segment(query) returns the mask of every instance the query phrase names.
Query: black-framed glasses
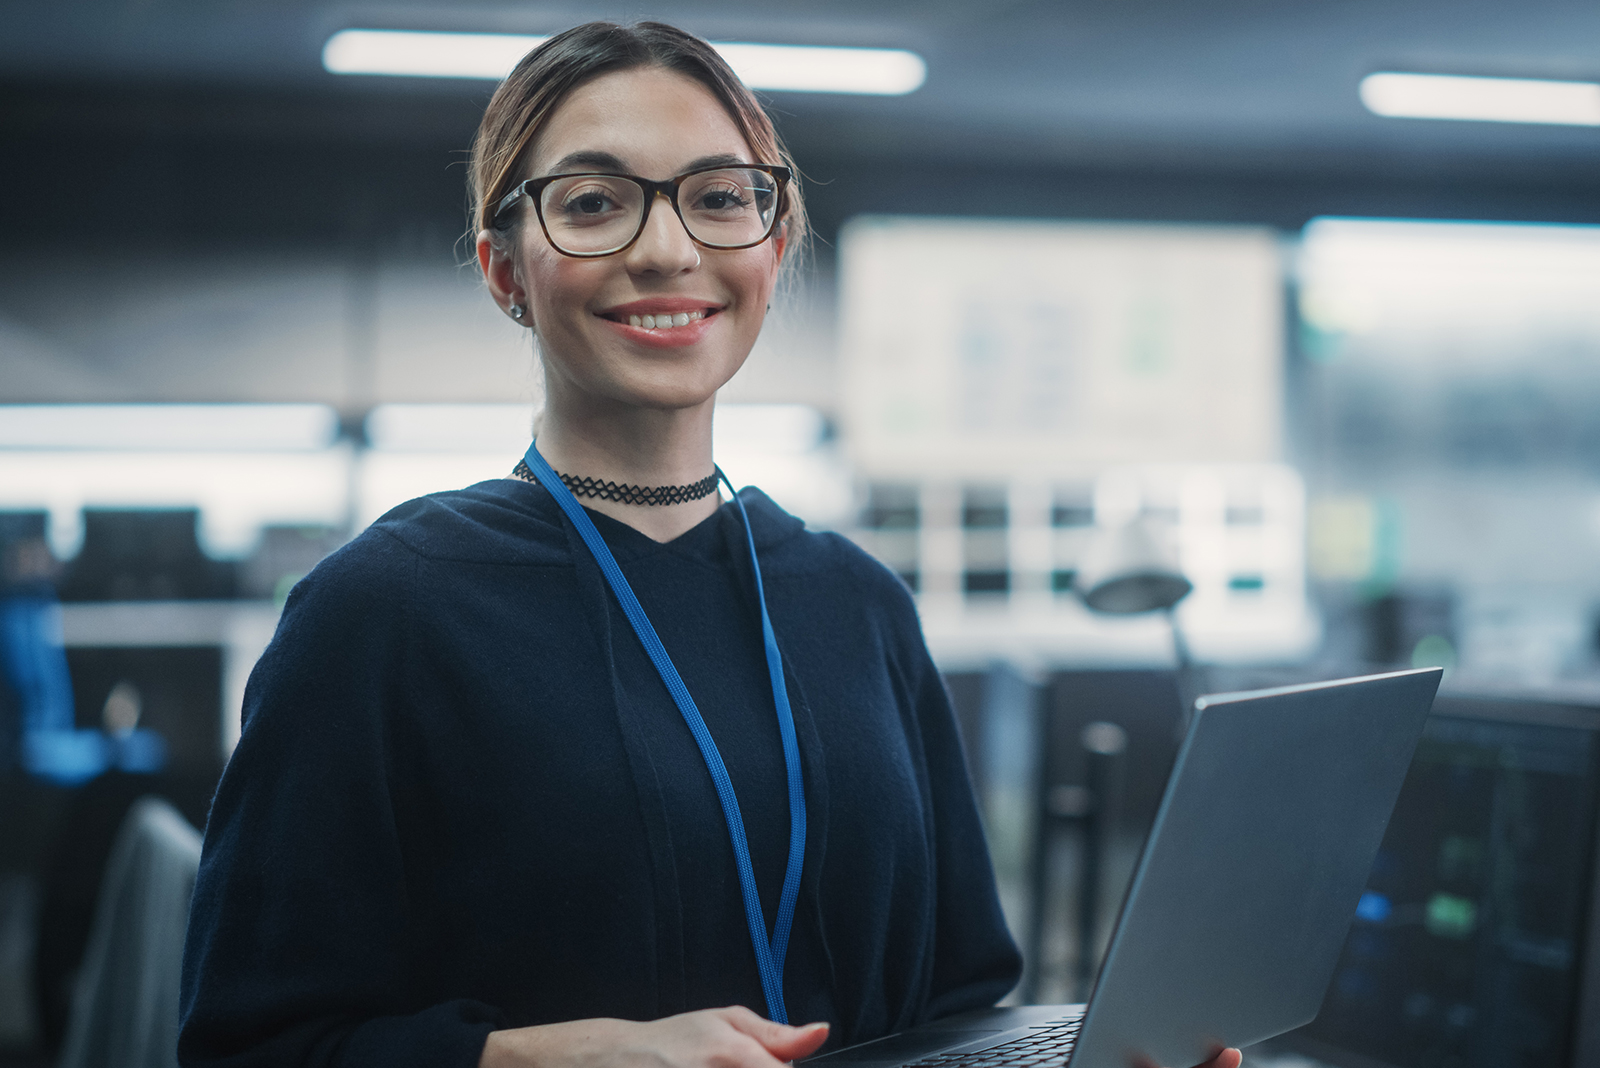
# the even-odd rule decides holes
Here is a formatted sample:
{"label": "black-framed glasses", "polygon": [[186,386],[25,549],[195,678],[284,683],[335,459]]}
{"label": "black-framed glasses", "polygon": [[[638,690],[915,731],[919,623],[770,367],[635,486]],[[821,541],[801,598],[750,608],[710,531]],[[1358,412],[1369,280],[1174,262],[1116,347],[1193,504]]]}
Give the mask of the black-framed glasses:
{"label": "black-framed glasses", "polygon": [[698,168],[662,182],[619,173],[572,173],[533,178],[517,184],[496,206],[492,225],[499,230],[506,212],[524,196],[531,200],[545,235],[556,251],[572,257],[591,258],[614,254],[630,247],[642,233],[657,195],[666,196],[692,240],[709,249],[732,250],[752,247],[766,240],[776,227],[791,171],[787,167],[759,164],[740,164]]}

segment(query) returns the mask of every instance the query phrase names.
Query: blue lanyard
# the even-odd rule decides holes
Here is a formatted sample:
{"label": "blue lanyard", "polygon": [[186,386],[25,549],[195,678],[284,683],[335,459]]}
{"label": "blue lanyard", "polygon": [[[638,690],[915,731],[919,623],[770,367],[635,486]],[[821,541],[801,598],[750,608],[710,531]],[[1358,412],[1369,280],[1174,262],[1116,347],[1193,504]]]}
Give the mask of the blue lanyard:
{"label": "blue lanyard", "polygon": [[760,569],[747,511],[725,475],[717,468],[716,477],[730,488],[744,525],[759,604],[765,650],[786,765],[790,819],[790,839],[786,870],[776,921],[769,941],[755,880],[743,820],[731,780],[709,730],[654,629],[610,551],[578,501],[537,450],[531,443],[523,460],[569,518],[596,560],[628,619],[687,724],[711,776],[727,824],[741,887],[744,907],[770,1019],[788,1024],[782,986],[782,973],[797,900],[806,834],[806,813],[797,740],[778,648],[766,605]]}

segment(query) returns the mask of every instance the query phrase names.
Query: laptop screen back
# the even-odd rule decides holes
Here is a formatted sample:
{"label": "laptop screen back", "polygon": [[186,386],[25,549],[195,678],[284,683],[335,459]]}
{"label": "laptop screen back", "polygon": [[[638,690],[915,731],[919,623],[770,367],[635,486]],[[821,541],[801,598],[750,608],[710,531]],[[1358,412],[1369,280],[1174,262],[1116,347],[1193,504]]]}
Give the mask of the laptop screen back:
{"label": "laptop screen back", "polygon": [[1073,1068],[1121,1068],[1137,1057],[1169,1065],[1196,1064],[1214,1044],[1239,1045],[1256,1042],[1307,1022],[1315,1015],[1441,677],[1437,669],[1202,699],[1173,770],[1069,1064]]}

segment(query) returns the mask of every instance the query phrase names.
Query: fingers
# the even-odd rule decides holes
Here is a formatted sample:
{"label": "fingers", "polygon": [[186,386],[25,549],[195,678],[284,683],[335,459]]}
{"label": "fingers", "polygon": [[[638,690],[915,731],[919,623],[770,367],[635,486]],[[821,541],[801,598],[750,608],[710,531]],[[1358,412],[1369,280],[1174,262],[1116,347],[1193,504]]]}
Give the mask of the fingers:
{"label": "fingers", "polygon": [[[1242,1061],[1242,1052],[1235,1048],[1224,1048],[1218,1047],[1211,1058],[1194,1068],[1240,1068]],[[1159,1068],[1151,1061],[1142,1057],[1136,1057],[1131,1061],[1130,1068]]]}
{"label": "fingers", "polygon": [[1222,1048],[1217,1051],[1211,1059],[1195,1068],[1240,1068],[1242,1061],[1242,1054],[1240,1050],[1235,1048]]}
{"label": "fingers", "polygon": [[792,1061],[809,1055],[825,1042],[829,1032],[828,1023],[814,1023],[802,1026],[793,1026],[776,1023],[762,1017],[745,1007],[737,1006],[717,1011],[733,1028],[759,1042],[767,1052],[780,1061]]}
{"label": "fingers", "polygon": [[765,1043],[767,1049],[776,1058],[783,1061],[794,1061],[810,1055],[823,1045],[829,1035],[830,1025],[825,1022],[817,1022],[801,1026],[785,1028],[786,1033],[778,1043]]}

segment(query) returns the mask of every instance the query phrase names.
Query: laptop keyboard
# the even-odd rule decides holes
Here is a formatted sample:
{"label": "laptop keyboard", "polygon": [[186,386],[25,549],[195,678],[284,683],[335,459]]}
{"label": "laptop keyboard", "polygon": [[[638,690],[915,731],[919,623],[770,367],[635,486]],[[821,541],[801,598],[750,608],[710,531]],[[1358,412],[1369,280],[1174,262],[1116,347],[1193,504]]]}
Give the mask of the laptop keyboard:
{"label": "laptop keyboard", "polygon": [[1070,1053],[1081,1026],[1082,1016],[1034,1027],[1031,1034],[997,1045],[971,1052],[933,1055],[911,1063],[904,1068],[1016,1068],[1061,1064]]}

